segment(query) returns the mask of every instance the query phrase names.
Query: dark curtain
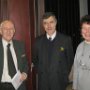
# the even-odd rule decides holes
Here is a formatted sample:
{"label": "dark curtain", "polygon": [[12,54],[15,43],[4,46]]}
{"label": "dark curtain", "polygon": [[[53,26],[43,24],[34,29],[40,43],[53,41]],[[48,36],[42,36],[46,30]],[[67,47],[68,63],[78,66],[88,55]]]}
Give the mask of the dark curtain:
{"label": "dark curtain", "polygon": [[68,35],[72,37],[74,51],[75,53],[76,49],[76,48],[79,43],[81,38],[80,39],[81,35],[80,37],[79,25],[79,21],[80,23],[79,19],[80,21],[79,8],[79,0],[45,0],[45,12],[51,11],[49,12],[54,12],[58,20],[57,31],[61,31],[60,32]]}
{"label": "dark curtain", "polygon": [[90,16],[90,6],[89,3],[90,5],[90,0],[88,0],[88,13]]}

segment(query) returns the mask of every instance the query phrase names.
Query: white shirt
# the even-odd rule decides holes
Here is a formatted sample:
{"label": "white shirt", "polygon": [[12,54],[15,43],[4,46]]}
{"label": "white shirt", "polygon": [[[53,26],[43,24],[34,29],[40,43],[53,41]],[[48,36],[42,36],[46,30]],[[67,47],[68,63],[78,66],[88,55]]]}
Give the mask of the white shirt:
{"label": "white shirt", "polygon": [[[9,74],[8,73],[8,66],[7,62],[8,64],[7,57],[7,48],[8,42],[4,40],[3,38],[2,41],[2,42],[4,50],[4,59],[3,57],[4,61],[4,64],[2,77],[1,82],[11,82],[11,78]],[[16,70],[17,71],[18,70],[17,59],[13,45],[12,41],[9,42],[10,44],[10,48],[11,52],[14,62]]]}
{"label": "white shirt", "polygon": [[51,42],[56,36],[56,30],[51,36],[47,34],[46,33],[47,39],[51,38]]}

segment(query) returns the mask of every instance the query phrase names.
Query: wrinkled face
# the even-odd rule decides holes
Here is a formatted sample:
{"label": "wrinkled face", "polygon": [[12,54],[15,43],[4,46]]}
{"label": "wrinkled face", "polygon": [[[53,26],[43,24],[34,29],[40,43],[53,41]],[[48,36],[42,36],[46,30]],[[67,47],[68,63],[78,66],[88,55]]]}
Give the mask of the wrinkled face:
{"label": "wrinkled face", "polygon": [[82,36],[86,41],[90,42],[90,24],[84,23],[83,22],[81,32]]}
{"label": "wrinkled face", "polygon": [[48,33],[50,35],[51,35],[55,32],[56,28],[57,21],[56,21],[55,17],[52,16],[48,18],[43,20],[43,26],[47,34]]}
{"label": "wrinkled face", "polygon": [[0,32],[2,36],[2,38],[9,42],[11,39],[12,41],[13,35],[14,37],[15,29],[13,23],[9,21],[4,22],[1,26],[1,31]]}

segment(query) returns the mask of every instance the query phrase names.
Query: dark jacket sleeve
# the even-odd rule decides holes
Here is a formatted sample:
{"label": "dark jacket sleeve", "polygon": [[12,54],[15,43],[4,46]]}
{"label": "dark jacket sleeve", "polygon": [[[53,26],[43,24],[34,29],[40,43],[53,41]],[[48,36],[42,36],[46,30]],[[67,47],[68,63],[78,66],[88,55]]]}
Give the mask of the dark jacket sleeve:
{"label": "dark jacket sleeve", "polygon": [[67,57],[68,69],[68,75],[70,73],[71,69],[74,59],[74,55],[73,50],[72,41],[70,37],[68,38],[66,44],[67,42],[66,46],[66,50],[67,48],[66,53]]}
{"label": "dark jacket sleeve", "polygon": [[27,55],[26,57],[25,47],[23,43],[22,46],[22,62],[23,60],[22,67],[22,72],[28,73],[28,68],[29,70],[28,64]]}
{"label": "dark jacket sleeve", "polygon": [[39,59],[38,58],[38,50],[39,42],[39,38],[36,38],[35,41],[32,53],[32,63],[35,65],[33,66],[37,68],[38,66]]}

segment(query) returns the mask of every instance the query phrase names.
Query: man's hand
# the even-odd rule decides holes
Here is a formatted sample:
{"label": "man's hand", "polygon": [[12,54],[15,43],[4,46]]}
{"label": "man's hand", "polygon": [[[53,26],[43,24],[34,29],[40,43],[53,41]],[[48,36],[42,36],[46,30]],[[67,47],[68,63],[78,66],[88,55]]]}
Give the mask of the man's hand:
{"label": "man's hand", "polygon": [[23,72],[22,74],[21,72],[21,75],[20,80],[23,81],[27,79],[27,74]]}

